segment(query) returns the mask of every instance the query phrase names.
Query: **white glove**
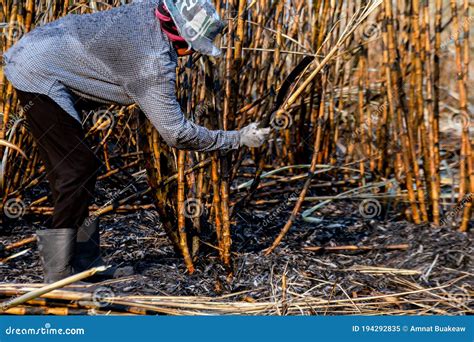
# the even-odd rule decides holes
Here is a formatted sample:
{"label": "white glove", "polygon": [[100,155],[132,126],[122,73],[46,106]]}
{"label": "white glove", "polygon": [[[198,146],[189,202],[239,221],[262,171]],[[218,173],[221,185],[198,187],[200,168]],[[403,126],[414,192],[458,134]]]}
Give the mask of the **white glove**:
{"label": "white glove", "polygon": [[261,146],[267,139],[270,132],[270,128],[258,128],[258,123],[252,123],[247,126],[243,128],[239,131],[240,135],[240,146],[244,145],[250,147],[256,148]]}

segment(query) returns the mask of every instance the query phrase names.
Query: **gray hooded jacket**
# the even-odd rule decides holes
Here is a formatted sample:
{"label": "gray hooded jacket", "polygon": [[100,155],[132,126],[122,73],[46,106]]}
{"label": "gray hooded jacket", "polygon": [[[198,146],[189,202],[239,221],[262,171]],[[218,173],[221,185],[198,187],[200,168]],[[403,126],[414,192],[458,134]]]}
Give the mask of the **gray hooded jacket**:
{"label": "gray hooded jacket", "polygon": [[146,0],[91,14],[77,15],[71,14],[48,24],[36,28],[24,36],[4,54],[4,73],[15,88],[23,91],[44,94],[50,97],[70,115],[80,121],[79,115],[74,107],[74,93],[99,102],[126,105],[136,103],[147,116],[165,141],[171,146],[183,149],[206,151],[238,148],[240,140],[238,131],[229,131],[209,130],[193,123],[185,118],[176,99],[175,88],[177,56],[167,37],[162,31],[154,12],[161,0]]}

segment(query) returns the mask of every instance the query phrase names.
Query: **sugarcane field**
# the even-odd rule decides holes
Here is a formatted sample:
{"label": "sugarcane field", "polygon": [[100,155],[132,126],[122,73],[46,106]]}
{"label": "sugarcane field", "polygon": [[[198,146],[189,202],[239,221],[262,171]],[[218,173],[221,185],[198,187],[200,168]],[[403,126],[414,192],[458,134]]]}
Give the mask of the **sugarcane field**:
{"label": "sugarcane field", "polygon": [[230,316],[336,316],[345,315],[389,316],[474,315],[474,58],[474,4],[473,0],[145,0],[0,0],[0,38],[2,53],[0,111],[0,315],[97,316],[101,315]]}

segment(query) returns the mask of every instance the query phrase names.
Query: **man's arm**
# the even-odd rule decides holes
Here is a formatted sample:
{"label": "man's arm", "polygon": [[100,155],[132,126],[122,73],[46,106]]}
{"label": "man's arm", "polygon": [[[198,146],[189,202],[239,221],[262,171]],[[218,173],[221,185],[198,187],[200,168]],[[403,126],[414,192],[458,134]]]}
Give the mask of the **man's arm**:
{"label": "man's arm", "polygon": [[129,95],[138,105],[161,135],[168,145],[181,149],[201,151],[208,151],[236,149],[240,146],[240,135],[238,131],[209,130],[190,121],[185,118],[177,101],[175,93],[175,81],[174,64],[165,58],[160,61],[156,76],[146,77],[140,82],[133,84],[127,84],[126,89]]}

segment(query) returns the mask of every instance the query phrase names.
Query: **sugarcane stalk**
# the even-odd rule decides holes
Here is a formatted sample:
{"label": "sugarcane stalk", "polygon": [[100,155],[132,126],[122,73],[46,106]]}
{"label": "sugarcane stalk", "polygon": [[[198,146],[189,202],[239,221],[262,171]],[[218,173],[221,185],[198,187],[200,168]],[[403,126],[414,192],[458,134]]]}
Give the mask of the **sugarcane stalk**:
{"label": "sugarcane stalk", "polygon": [[[470,56],[470,46],[469,42],[471,25],[470,24],[471,19],[469,12],[470,5],[468,0],[463,0],[463,7],[464,16],[463,27],[463,72],[462,81],[459,80],[460,87],[464,87],[463,97],[460,96],[460,103],[461,115],[464,115],[462,135],[462,144],[464,144],[465,158],[467,177],[469,185],[465,187],[469,189],[471,197],[474,193],[474,156],[472,146],[473,146],[474,138],[470,136],[470,129],[474,122],[467,106],[468,92],[468,88]],[[473,215],[473,200],[466,202],[464,209],[460,227],[459,230],[463,232],[467,231],[468,227]],[[456,50],[457,53],[461,51]]]}
{"label": "sugarcane stalk", "polygon": [[177,195],[178,211],[178,225],[179,243],[182,255],[187,268],[190,274],[194,273],[194,267],[188,245],[186,227],[186,217],[185,215],[187,210],[185,202],[185,182],[184,175],[185,151],[180,150],[178,153],[178,191]]}
{"label": "sugarcane stalk", "polygon": [[[428,194],[432,195],[430,179],[433,177],[429,164],[429,159],[428,142],[425,123],[424,122],[424,109],[423,86],[423,78],[422,59],[421,55],[422,51],[422,44],[420,29],[420,4],[419,0],[412,0],[412,26],[413,28],[412,39],[414,47],[414,57],[413,61],[415,66],[415,73],[412,72],[413,88],[412,86],[414,100],[410,101],[413,103],[413,121],[419,133],[420,148],[424,170],[424,178],[423,181],[418,170],[418,162],[416,156],[416,151],[413,157],[413,164],[417,182],[417,190],[419,203],[423,221],[429,221],[428,214],[428,210],[425,203],[425,194],[424,189],[427,189]],[[413,147],[415,138],[410,141]]]}
{"label": "sugarcane stalk", "polygon": [[[318,124],[315,136],[314,143],[314,149],[310,168],[308,172],[308,176],[302,188],[297,201],[293,209],[289,218],[281,230],[279,234],[270,247],[265,250],[265,255],[268,255],[274,251],[275,249],[281,242],[291,227],[298,216],[304,200],[306,196],[315,172],[317,165],[318,156],[320,151],[321,143],[322,129],[322,125]],[[323,118],[325,111],[324,102],[322,102],[320,108],[319,118]],[[324,99],[324,92],[323,97]]]}
{"label": "sugarcane stalk", "polygon": [[424,40],[425,44],[426,66],[426,87],[427,101],[426,105],[428,112],[428,142],[427,140],[429,158],[428,156],[429,173],[430,177],[426,180],[430,185],[430,191],[432,210],[432,219],[436,226],[440,224],[440,203],[439,199],[440,193],[440,189],[439,168],[436,161],[439,160],[439,155],[435,155],[440,152],[436,145],[439,140],[436,118],[433,102],[433,93],[434,89],[433,82],[433,77],[431,63],[432,51],[431,41],[429,31],[429,22],[430,14],[429,1],[425,1],[423,8],[422,30],[425,32],[425,36]]}
{"label": "sugarcane stalk", "polygon": [[406,250],[411,246],[408,244],[395,244],[393,245],[369,246],[344,245],[340,246],[326,246],[304,247],[303,249],[308,251],[319,252],[319,251],[324,252],[352,251],[361,251],[384,250]]}
{"label": "sugarcane stalk", "polygon": [[[388,61],[386,69],[387,92],[390,116],[393,117],[396,123],[398,132],[401,137],[401,143],[404,150],[410,149],[407,135],[403,126],[403,122],[401,114],[404,95],[403,82],[401,78],[400,64],[396,58],[397,54],[393,21],[393,17],[392,2],[389,0],[385,0],[385,13],[387,20],[388,52]],[[414,186],[413,173],[407,153],[401,153],[403,164],[405,169],[406,185],[411,206],[411,214],[415,223],[421,222],[418,204],[417,205],[416,195],[414,191]],[[400,93],[399,98],[402,100],[396,102],[396,93]]]}
{"label": "sugarcane stalk", "polygon": [[82,280],[92,276],[97,273],[105,271],[107,268],[107,266],[99,266],[71,276],[61,280],[45,286],[38,289],[25,294],[19,297],[3,303],[0,306],[0,310],[4,311],[10,309],[14,307],[22,304],[28,301],[41,296],[45,294],[54,290],[59,289],[68,285]]}

